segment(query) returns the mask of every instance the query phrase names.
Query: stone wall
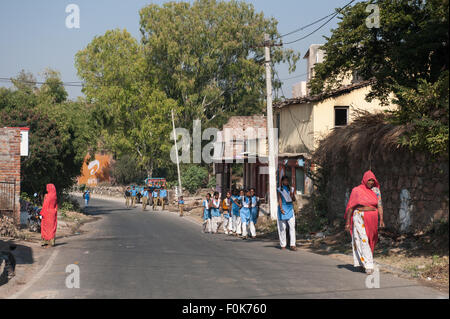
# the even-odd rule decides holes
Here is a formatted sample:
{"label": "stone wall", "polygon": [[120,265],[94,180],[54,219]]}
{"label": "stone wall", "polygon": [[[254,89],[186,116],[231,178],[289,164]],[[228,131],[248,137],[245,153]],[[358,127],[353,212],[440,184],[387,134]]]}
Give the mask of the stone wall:
{"label": "stone wall", "polygon": [[328,203],[328,208],[331,219],[343,218],[345,207],[352,189],[360,184],[364,173],[371,167],[380,184],[384,209],[384,217],[387,228],[403,233],[426,230],[436,222],[448,221],[449,211],[449,165],[448,160],[433,160],[421,153],[412,153],[406,150],[393,151],[373,154],[371,162],[367,158],[357,162],[352,161],[352,165],[341,165],[329,166],[327,187]]}
{"label": "stone wall", "polygon": [[[19,201],[20,195],[20,172],[21,168],[20,159],[20,146],[21,136],[19,128],[0,128],[0,215],[5,215],[13,218],[15,223],[20,223],[20,205]],[[13,206],[14,210],[10,210],[9,199],[11,190],[14,195],[15,201]]]}

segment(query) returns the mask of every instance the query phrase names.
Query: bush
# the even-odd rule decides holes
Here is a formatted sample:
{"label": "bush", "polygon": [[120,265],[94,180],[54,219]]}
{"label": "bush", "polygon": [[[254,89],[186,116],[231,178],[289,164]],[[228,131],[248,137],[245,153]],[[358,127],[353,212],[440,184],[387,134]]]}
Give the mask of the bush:
{"label": "bush", "polygon": [[208,182],[208,170],[203,167],[195,165],[190,165],[183,169],[183,172],[181,176],[182,182],[183,187],[191,193],[195,193],[198,189],[206,187]]}
{"label": "bush", "polygon": [[133,183],[142,184],[147,177],[147,175],[145,171],[139,167],[137,158],[133,156],[129,155],[124,155],[115,162],[112,167],[112,176],[118,184],[123,185],[128,185]]}
{"label": "bush", "polygon": [[212,177],[211,177],[207,185],[208,188],[215,188],[216,186],[216,177],[214,176]]}

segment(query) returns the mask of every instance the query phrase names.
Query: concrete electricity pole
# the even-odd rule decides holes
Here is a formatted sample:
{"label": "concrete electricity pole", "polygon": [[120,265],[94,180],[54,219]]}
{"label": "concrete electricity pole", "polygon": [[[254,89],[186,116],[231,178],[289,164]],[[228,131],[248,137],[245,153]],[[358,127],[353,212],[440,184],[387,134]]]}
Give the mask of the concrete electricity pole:
{"label": "concrete electricity pole", "polygon": [[181,196],[182,194],[182,187],[180,170],[179,161],[178,151],[177,142],[177,138],[175,126],[174,117],[174,112],[172,108],[171,115],[172,116],[173,132],[175,145],[176,153],[177,168],[178,178],[179,188],[177,192],[177,197]]}
{"label": "concrete electricity pole", "polygon": [[270,214],[272,220],[276,220],[278,217],[277,199],[276,186],[276,177],[275,146],[273,126],[272,89],[271,55],[270,52],[270,48],[274,45],[270,43],[270,38],[268,34],[264,34],[265,40],[264,46],[265,48],[265,58],[266,76],[267,98],[267,120],[268,140],[269,162],[269,192]]}

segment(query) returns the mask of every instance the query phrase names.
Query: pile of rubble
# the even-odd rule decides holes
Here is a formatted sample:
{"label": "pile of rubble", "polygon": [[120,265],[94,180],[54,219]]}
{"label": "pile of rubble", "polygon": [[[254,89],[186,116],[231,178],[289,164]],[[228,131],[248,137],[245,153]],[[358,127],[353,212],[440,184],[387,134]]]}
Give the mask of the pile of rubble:
{"label": "pile of rubble", "polygon": [[14,219],[10,217],[6,216],[0,216],[0,236],[3,237],[10,237],[14,238],[17,237],[17,229],[14,223]]}

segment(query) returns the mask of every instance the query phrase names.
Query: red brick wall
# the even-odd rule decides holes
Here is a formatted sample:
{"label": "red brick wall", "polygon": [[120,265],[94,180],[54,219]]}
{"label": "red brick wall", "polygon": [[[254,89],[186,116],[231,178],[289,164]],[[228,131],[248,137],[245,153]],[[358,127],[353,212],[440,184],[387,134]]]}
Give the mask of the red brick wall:
{"label": "red brick wall", "polygon": [[20,205],[19,201],[20,191],[20,168],[21,170],[20,161],[20,140],[21,140],[19,128],[0,128],[0,182],[15,182],[15,210],[13,213],[14,220],[16,223],[20,223]]}

